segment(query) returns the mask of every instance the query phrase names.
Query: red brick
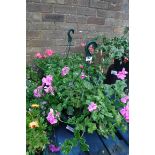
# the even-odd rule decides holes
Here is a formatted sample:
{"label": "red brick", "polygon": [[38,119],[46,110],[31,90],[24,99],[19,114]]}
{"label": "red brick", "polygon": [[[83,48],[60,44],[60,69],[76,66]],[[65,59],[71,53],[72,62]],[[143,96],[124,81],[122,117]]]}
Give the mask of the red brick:
{"label": "red brick", "polygon": [[96,9],[92,8],[80,7],[78,7],[77,10],[77,14],[79,15],[92,16],[96,16]]}
{"label": "red brick", "polygon": [[47,22],[63,22],[64,20],[64,15],[56,14],[51,14],[45,13],[47,14],[43,14],[42,17],[42,21]]}
{"label": "red brick", "polygon": [[87,24],[91,24],[104,25],[105,21],[105,18],[101,18],[93,17],[89,17],[87,21]]}
{"label": "red brick", "polygon": [[68,14],[76,14],[76,7],[72,6],[59,5],[55,5],[54,9],[55,13]]}
{"label": "red brick", "polygon": [[37,3],[36,3],[28,3],[27,2],[26,7],[27,12],[52,12],[53,11],[53,7],[52,4]]}

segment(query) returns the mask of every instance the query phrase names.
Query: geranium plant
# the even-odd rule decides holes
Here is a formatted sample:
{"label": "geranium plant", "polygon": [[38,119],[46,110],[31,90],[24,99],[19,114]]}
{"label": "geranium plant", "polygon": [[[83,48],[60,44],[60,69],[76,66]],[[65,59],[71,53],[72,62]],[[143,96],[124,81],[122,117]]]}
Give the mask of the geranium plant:
{"label": "geranium plant", "polygon": [[[45,148],[45,146],[49,144],[49,149],[53,152],[60,151],[60,148],[67,155],[73,147],[79,144],[82,151],[89,151],[89,146],[87,145],[83,136],[85,132],[92,134],[95,131],[106,137],[110,135],[114,136],[117,128],[124,130],[127,128],[128,116],[128,99],[127,94],[124,93],[124,88],[126,87],[125,78],[128,73],[124,68],[116,74],[119,78],[115,84],[110,85],[104,84],[105,75],[101,72],[100,64],[94,64],[88,65],[82,55],[78,54],[73,54],[65,58],[49,49],[42,54],[40,53],[36,53],[32,66],[27,66],[27,152],[34,152]],[[61,146],[58,146],[49,139],[50,135],[55,127],[61,125],[62,123],[73,127],[74,138],[66,140]],[[91,50],[94,51],[93,46]]]}

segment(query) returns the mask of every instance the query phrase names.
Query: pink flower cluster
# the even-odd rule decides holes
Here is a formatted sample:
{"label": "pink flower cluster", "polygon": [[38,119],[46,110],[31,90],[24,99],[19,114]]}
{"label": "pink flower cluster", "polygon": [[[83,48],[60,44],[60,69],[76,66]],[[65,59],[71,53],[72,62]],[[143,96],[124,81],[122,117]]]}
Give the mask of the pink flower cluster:
{"label": "pink flower cluster", "polygon": [[44,91],[47,93],[52,93],[50,94],[54,95],[54,88],[51,86],[44,86]]}
{"label": "pink flower cluster", "polygon": [[38,86],[33,92],[35,97],[39,98],[40,97],[42,96],[42,91],[43,87],[42,86]]}
{"label": "pink flower cluster", "polygon": [[53,80],[53,76],[49,75],[45,76],[47,77],[43,77],[42,82],[43,85],[51,86]]}
{"label": "pink flower cluster", "polygon": [[42,86],[44,87],[44,91],[47,93],[52,93],[50,94],[54,95],[54,89],[52,85],[53,77],[54,76],[48,75],[42,79]]}
{"label": "pink flower cluster", "polygon": [[80,65],[80,68],[83,69],[85,67],[82,65]]}
{"label": "pink flower cluster", "polygon": [[80,78],[83,79],[86,77],[85,73],[83,72],[82,71]]}
{"label": "pink flower cluster", "polygon": [[45,54],[40,54],[42,53],[38,52],[35,54],[35,58],[41,59],[51,56],[55,53],[54,51],[50,49],[46,49],[44,53]]}
{"label": "pink flower cluster", "polygon": [[48,112],[48,116],[46,117],[49,123],[52,124],[52,125],[57,123],[57,117],[61,116],[60,115],[59,111],[58,113],[57,111],[56,116],[54,116],[54,111],[51,107],[49,114]]}
{"label": "pink flower cluster", "polygon": [[88,107],[89,112],[91,112],[97,109],[97,107],[96,103],[92,102],[91,102]]}
{"label": "pink flower cluster", "polygon": [[116,75],[118,79],[124,80],[126,76],[126,74],[128,74],[127,70],[126,72],[124,67],[121,72],[120,70]]}
{"label": "pink flower cluster", "polygon": [[45,76],[47,77],[43,77],[42,81],[42,85],[37,87],[33,92],[35,97],[37,97],[38,98],[43,96],[43,90],[47,93],[52,93],[50,94],[54,95],[54,88],[52,86],[53,77],[50,75]]}
{"label": "pink flower cluster", "polygon": [[129,101],[129,97],[127,96],[125,96],[121,98],[121,102],[123,103],[127,103]]}
{"label": "pink flower cluster", "polygon": [[125,107],[120,110],[121,115],[125,118],[126,122],[129,122],[129,105],[128,103]]}
{"label": "pink flower cluster", "polygon": [[70,69],[70,68],[66,66],[62,69],[61,74],[63,76],[64,76],[68,74]]}
{"label": "pink flower cluster", "polygon": [[84,42],[81,42],[81,46],[84,47],[86,46],[86,42],[82,41]]}
{"label": "pink flower cluster", "polygon": [[49,147],[50,151],[53,152],[59,152],[61,148],[56,146],[52,144],[50,144]]}

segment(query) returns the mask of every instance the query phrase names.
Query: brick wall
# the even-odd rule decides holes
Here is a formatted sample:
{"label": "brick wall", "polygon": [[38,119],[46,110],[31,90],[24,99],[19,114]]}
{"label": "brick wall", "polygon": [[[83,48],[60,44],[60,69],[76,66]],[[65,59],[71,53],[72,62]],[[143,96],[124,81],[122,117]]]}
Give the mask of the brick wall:
{"label": "brick wall", "polygon": [[27,19],[26,17],[27,29],[27,62],[30,62],[31,58],[37,50],[41,52],[48,48],[54,49],[57,52],[63,53],[67,43],[67,37],[66,32],[67,34],[68,29],[72,28],[75,30],[73,46],[71,47],[72,51],[81,51],[84,49],[80,47],[81,38],[80,40],[81,35],[81,31],[88,33],[88,37],[91,38],[99,34],[104,34],[109,37],[120,35],[123,33],[124,27],[128,26],[128,6],[129,0],[27,0]]}

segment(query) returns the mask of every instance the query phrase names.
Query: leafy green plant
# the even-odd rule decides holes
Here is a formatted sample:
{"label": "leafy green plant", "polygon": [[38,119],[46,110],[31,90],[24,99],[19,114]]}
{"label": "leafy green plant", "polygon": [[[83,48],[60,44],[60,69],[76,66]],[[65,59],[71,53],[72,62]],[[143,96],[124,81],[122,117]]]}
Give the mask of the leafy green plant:
{"label": "leafy green plant", "polygon": [[26,134],[27,151],[28,152],[32,154],[34,154],[39,151],[44,149],[45,148],[45,144],[48,144],[49,142],[49,141],[46,130],[47,126],[47,124],[44,119],[44,118],[40,116],[40,111],[37,109],[31,109],[31,111],[27,111],[26,118],[26,130],[27,128],[26,132],[27,136]]}
{"label": "leafy green plant", "polygon": [[[110,135],[114,136],[117,128],[126,129],[127,123],[120,113],[120,109],[124,107],[124,103],[122,103],[120,99],[125,96],[124,89],[126,87],[125,80],[117,80],[115,84],[111,85],[104,84],[105,75],[103,73],[101,69],[101,65],[105,66],[110,64],[113,58],[117,58],[119,59],[123,56],[127,57],[128,45],[128,41],[123,38],[118,38],[108,39],[103,37],[96,39],[101,39],[102,42],[95,51],[103,51],[104,59],[101,64],[92,63],[91,66],[84,62],[83,56],[79,54],[71,54],[67,59],[58,54],[51,54],[50,56],[44,57],[38,53],[39,57],[35,58],[32,66],[27,67],[27,140],[28,150],[32,152],[43,149],[45,145],[49,143],[48,138],[49,133],[52,134],[52,128],[62,123],[73,126],[74,130],[74,137],[65,141],[61,146],[62,151],[66,154],[68,154],[72,148],[78,144],[83,151],[89,151],[89,147],[86,142],[83,136],[85,132],[91,134],[96,131],[101,135],[107,137]],[[38,121],[39,126],[33,129],[28,126],[34,120]],[[32,109],[32,104],[38,104],[41,109]],[[34,134],[40,136],[33,136]]]}

